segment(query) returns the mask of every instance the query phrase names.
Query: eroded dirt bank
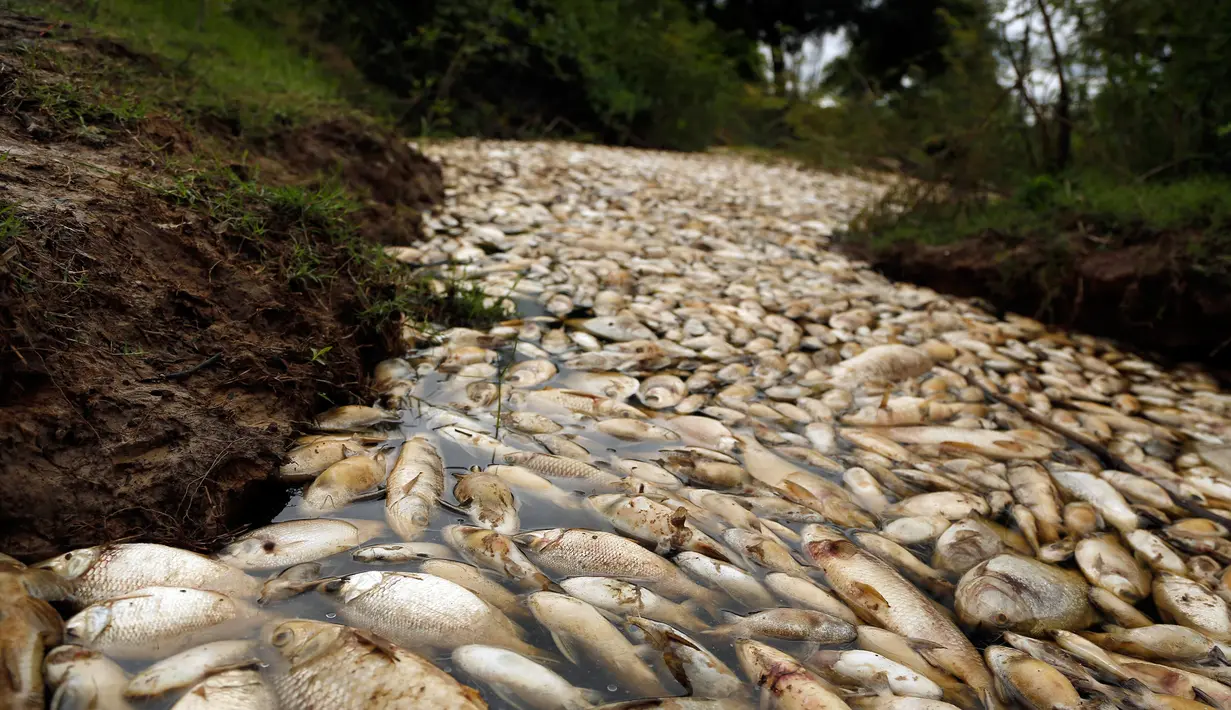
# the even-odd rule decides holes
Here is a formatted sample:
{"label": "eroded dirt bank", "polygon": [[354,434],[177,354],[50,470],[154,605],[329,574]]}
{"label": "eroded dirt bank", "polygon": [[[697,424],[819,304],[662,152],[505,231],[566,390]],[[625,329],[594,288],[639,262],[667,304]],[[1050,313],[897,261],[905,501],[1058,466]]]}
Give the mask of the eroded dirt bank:
{"label": "eroded dirt bank", "polygon": [[1109,248],[1097,235],[1070,235],[1049,240],[1011,241],[992,235],[944,245],[926,245],[900,242],[872,250],[863,244],[840,243],[841,250],[868,261],[890,278],[921,284],[955,296],[984,298],[995,310],[1025,314],[1051,324],[1114,339],[1131,347],[1176,362],[1198,362],[1214,370],[1224,382],[1231,376],[1231,296],[1224,276],[1195,265],[1191,253],[1202,246],[1200,234],[1148,235]]}
{"label": "eroded dirt bank", "polygon": [[[308,217],[277,201],[263,202],[262,233],[253,233],[240,213],[196,198],[208,191],[188,191],[177,171],[203,153],[203,143],[248,153],[270,184],[302,186],[311,194],[320,171],[337,174],[345,187],[368,197],[357,216],[358,236],[403,243],[417,233],[417,211],[441,197],[440,170],[394,136],[357,121],[336,118],[265,137],[257,144],[238,146],[221,137],[194,135],[172,120],[152,115],[129,121],[103,110],[88,112],[77,125],[61,120],[61,97],[45,89],[75,80],[32,58],[51,51],[89,58],[112,47],[68,37],[67,31],[31,18],[6,17],[0,28],[0,207],[0,475],[0,550],[33,559],[74,547],[130,537],[201,547],[236,527],[265,521],[285,504],[284,488],[267,482],[296,424],[361,392],[365,370],[380,354],[380,333],[359,321],[354,285],[343,278],[287,278],[288,269],[304,259]],[[308,250],[307,268],[326,269],[333,256]]]}

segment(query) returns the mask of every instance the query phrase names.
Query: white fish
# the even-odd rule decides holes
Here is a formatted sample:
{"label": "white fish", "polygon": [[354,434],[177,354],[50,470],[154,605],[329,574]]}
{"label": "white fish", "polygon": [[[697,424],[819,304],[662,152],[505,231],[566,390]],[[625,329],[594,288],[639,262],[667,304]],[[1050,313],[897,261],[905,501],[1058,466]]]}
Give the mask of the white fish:
{"label": "white fish", "polygon": [[213,672],[242,663],[257,661],[257,642],[250,640],[224,640],[205,644],[181,652],[147,667],[129,681],[124,691],[125,695],[131,697],[148,697],[160,695],[195,684]]}
{"label": "white fish", "polygon": [[216,555],[220,561],[241,569],[274,569],[317,560],[358,546],[382,532],[385,526],[378,521],[334,519],[306,519],[275,523],[242,535]]}
{"label": "white fish", "polygon": [[396,461],[388,476],[388,488],[385,504],[385,518],[391,529],[404,540],[410,541],[416,539],[430,524],[444,487],[443,462],[436,448],[429,439],[421,435],[416,435],[403,444]]}
{"label": "white fish", "polygon": [[452,661],[464,673],[490,687],[500,697],[510,704],[534,710],[584,710],[601,701],[601,696],[593,691],[577,688],[553,671],[528,658],[504,648],[481,645],[464,645],[453,650]]}

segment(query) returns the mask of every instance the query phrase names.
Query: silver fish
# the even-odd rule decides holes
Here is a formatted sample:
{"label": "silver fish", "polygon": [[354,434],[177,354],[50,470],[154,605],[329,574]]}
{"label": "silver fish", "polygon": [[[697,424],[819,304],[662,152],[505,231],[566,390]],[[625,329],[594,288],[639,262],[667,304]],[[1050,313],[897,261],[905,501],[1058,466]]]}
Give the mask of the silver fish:
{"label": "silver fish", "polygon": [[219,561],[241,569],[274,569],[317,560],[358,546],[382,532],[384,525],[378,521],[331,519],[306,519],[275,523],[242,535],[217,553]]}
{"label": "silver fish", "polygon": [[410,541],[416,539],[430,524],[443,491],[444,483],[443,462],[434,444],[424,436],[419,435],[411,438],[403,444],[396,461],[388,476],[385,510],[385,518],[391,529],[404,540]]}

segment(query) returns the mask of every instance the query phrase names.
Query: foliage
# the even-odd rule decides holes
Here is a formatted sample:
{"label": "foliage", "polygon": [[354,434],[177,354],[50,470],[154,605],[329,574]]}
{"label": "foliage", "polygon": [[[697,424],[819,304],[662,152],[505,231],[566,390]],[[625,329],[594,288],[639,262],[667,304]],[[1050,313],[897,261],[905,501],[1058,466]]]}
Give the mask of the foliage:
{"label": "foliage", "polygon": [[160,191],[166,199],[204,211],[223,233],[233,235],[245,249],[264,262],[272,264],[294,289],[307,290],[341,279],[354,289],[361,320],[374,326],[400,316],[446,326],[465,325],[477,327],[497,321],[505,314],[475,283],[412,272],[409,266],[390,258],[381,247],[361,237],[354,227],[361,204],[341,185],[327,181],[320,184],[273,186],[233,168],[219,168],[182,173]]}
{"label": "foliage", "polygon": [[[141,98],[133,107],[156,106],[197,119],[221,120],[232,125],[236,132],[262,133],[277,126],[344,109],[340,87],[346,77],[328,70],[318,62],[309,61],[273,26],[242,21],[225,3],[170,0],[16,0],[21,10],[88,27],[93,34],[120,40],[126,53],[136,53],[138,62],[126,56],[109,67],[85,67],[113,86],[124,86],[127,94],[139,94]],[[95,101],[83,103],[93,106],[105,105]]]}

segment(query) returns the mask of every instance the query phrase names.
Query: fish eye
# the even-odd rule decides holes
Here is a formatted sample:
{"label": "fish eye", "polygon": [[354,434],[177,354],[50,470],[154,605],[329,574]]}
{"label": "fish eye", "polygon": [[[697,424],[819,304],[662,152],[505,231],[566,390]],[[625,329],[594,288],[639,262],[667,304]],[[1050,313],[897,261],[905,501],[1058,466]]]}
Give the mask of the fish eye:
{"label": "fish eye", "polygon": [[1009,622],[1009,618],[1006,614],[1002,612],[998,612],[993,618],[994,623],[998,626],[1007,626]]}
{"label": "fish eye", "polygon": [[267,540],[262,543],[262,550],[266,552],[273,552],[276,548],[276,543],[271,540]]}
{"label": "fish eye", "polygon": [[292,631],[288,629],[284,629],[275,633],[271,640],[272,644],[276,646],[284,646],[292,640],[294,635]]}

